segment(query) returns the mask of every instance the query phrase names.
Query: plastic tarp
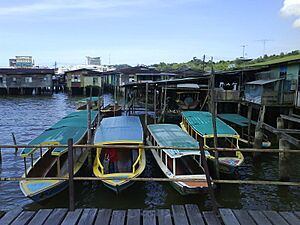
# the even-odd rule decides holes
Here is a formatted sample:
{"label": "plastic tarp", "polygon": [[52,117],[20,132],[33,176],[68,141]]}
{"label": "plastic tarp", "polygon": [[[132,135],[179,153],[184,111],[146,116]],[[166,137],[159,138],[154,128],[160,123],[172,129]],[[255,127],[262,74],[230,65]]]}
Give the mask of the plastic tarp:
{"label": "plastic tarp", "polygon": [[[178,126],[174,124],[155,124],[151,125],[148,125],[148,130],[159,145],[160,146],[177,147],[198,148],[199,148],[199,143],[185,132]],[[200,155],[200,151],[188,150],[180,150],[166,149],[164,150],[170,157],[174,158],[181,157],[184,155]]]}
{"label": "plastic tarp", "polygon": [[81,99],[75,102],[78,103],[87,103],[88,100],[92,100],[90,101],[94,102],[98,101],[99,97],[90,97],[92,98],[88,97],[86,98]]}
{"label": "plastic tarp", "polygon": [[[46,130],[36,138],[31,141],[28,145],[37,145],[45,143],[57,142],[58,143],[64,145],[68,143],[68,139],[72,138],[74,144],[78,143],[85,135],[87,132],[87,110],[82,110],[80,111],[76,111],[71,113],[53,125],[53,126]],[[55,148],[52,150],[52,154],[59,155],[68,150],[64,148]],[[32,148],[26,148],[21,152],[21,156],[24,157],[36,150]],[[91,110],[91,121],[94,122],[96,118],[97,112]]]}
{"label": "plastic tarp", "polygon": [[[193,129],[203,136],[212,136],[214,135],[212,121],[212,116],[210,112],[198,111],[186,111],[181,113],[183,117]],[[234,129],[218,118],[216,118],[217,132],[217,136],[220,137],[238,136],[238,134]]]}
{"label": "plastic tarp", "polygon": [[95,134],[94,143],[96,144],[107,143],[105,144],[120,142],[120,143],[124,142],[128,142],[128,143],[132,142],[137,143],[143,143],[143,128],[141,124],[140,120],[138,116],[116,116],[118,117],[114,117],[104,118],[102,121]]}

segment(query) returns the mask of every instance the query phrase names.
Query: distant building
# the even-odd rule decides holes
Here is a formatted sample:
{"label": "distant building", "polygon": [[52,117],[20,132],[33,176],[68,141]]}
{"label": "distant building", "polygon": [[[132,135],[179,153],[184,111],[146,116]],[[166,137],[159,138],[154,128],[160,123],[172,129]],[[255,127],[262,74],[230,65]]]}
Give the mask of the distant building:
{"label": "distant building", "polygon": [[87,56],[87,64],[90,65],[99,65],[100,67],[101,63],[101,58],[99,57],[91,57]]}
{"label": "distant building", "polygon": [[14,58],[10,59],[9,60],[9,66],[12,67],[16,67],[16,59]]}
{"label": "distant building", "polygon": [[52,94],[52,77],[54,74],[54,69],[44,69],[22,68],[0,68],[0,95],[28,95],[37,94],[35,95],[44,94]]}

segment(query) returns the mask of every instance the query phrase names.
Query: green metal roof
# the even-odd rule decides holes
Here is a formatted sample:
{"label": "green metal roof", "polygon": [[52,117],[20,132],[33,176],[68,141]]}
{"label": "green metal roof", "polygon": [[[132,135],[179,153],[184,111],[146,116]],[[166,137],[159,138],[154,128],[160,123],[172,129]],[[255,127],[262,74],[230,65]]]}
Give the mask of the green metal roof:
{"label": "green metal roof", "polygon": [[78,103],[85,103],[89,100],[92,100],[90,101],[94,102],[98,101],[99,97],[89,97],[81,99],[75,102]]}
{"label": "green metal roof", "polygon": [[[82,110],[80,111],[76,111],[71,113],[53,125],[53,126],[46,130],[36,138],[31,141],[28,145],[38,145],[47,142],[57,142],[63,145],[67,144],[68,139],[73,138],[73,143],[75,144],[79,142],[84,136],[87,132],[87,110]],[[29,148],[24,148],[21,153],[21,157],[25,157],[34,152],[37,149]],[[52,155],[59,155],[67,151],[67,149],[63,148],[56,148],[52,150]],[[97,115],[97,111],[91,111],[91,121],[94,122]]]}
{"label": "green metal roof", "polygon": [[[149,131],[153,137],[160,146],[177,147],[198,148],[199,148],[199,143],[185,132],[177,125],[173,124],[153,124],[147,126]],[[169,150],[164,150],[170,157],[175,158],[180,157],[184,155],[200,155],[200,151],[188,150],[177,150],[167,149]],[[206,150],[205,154],[209,154]]]}
{"label": "green metal roof", "polygon": [[[193,129],[203,136],[212,136],[214,135],[213,131],[212,120],[212,116],[210,112],[198,111],[186,111],[181,113],[183,117]],[[235,136],[239,134],[231,127],[218,118],[216,118],[217,131],[217,135],[218,137],[231,136]]]}
{"label": "green metal roof", "polygon": [[[228,121],[242,127],[247,127],[248,125],[248,118],[242,116],[238,114],[218,114],[217,116],[221,119],[227,121]],[[257,122],[256,122],[252,120],[251,119],[251,124],[256,125]]]}

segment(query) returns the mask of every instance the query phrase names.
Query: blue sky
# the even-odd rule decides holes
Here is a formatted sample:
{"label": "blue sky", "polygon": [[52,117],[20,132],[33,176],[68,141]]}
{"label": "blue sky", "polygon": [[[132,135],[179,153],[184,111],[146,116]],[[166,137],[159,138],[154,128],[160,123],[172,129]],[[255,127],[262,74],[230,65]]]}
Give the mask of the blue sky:
{"label": "blue sky", "polygon": [[140,64],[150,64],[162,62],[184,62],[196,57],[201,58],[204,54],[217,60],[226,59],[233,59],[242,55],[242,45],[246,45],[246,53],[248,57],[257,57],[263,54],[263,43],[257,40],[267,39],[272,40],[266,43],[266,54],[272,54],[300,49],[300,0],[158,0],[25,0],[0,1],[0,66],[7,66],[9,58],[19,55],[32,55],[38,65],[53,65],[55,61],[60,65],[80,64],[85,63],[85,56],[101,56],[103,64],[108,64],[110,55],[112,65],[124,63],[133,65]]}

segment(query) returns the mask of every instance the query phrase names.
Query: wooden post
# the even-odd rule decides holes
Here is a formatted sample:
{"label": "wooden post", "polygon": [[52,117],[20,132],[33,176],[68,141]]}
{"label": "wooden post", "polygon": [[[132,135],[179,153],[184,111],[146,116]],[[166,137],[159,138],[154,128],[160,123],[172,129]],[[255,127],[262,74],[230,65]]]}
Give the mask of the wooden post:
{"label": "wooden post", "polygon": [[[14,145],[17,145],[16,138],[14,132],[12,132],[12,136]],[[15,149],[15,154],[17,154],[18,150],[17,146]]]}
{"label": "wooden post", "polygon": [[98,111],[97,126],[99,126],[101,120],[100,116],[101,112],[102,102],[100,95],[101,97],[100,89],[99,87],[98,95],[98,99],[97,103]]}
{"label": "wooden post", "polygon": [[248,139],[248,147],[250,147],[251,137],[251,128],[252,112],[252,104],[248,105],[248,111],[247,115],[248,121],[248,133],[247,131]]}
{"label": "wooden post", "polygon": [[[289,157],[289,153],[285,152],[280,152],[279,155],[279,177],[280,181],[288,181],[290,180],[289,167],[289,162],[290,164]],[[289,150],[290,148],[290,144],[285,140],[281,138],[279,140],[279,149],[284,150]]]}
{"label": "wooden post", "polygon": [[0,147],[0,163],[2,163],[2,151]]}
{"label": "wooden post", "polygon": [[147,130],[148,120],[148,93],[149,85],[147,81],[146,85],[146,89],[145,100],[145,130]]}
{"label": "wooden post", "polygon": [[219,213],[218,208],[218,204],[215,197],[213,189],[213,185],[212,184],[209,170],[206,157],[205,156],[205,152],[201,146],[200,155],[201,153],[201,159],[205,174],[208,185],[208,190],[211,197],[212,202],[213,206],[213,210],[217,216]]}
{"label": "wooden post", "polygon": [[22,158],[24,159],[24,170],[25,172],[24,173],[26,178],[27,176],[27,168],[26,157]]}
{"label": "wooden post", "polygon": [[70,211],[74,211],[75,209],[75,203],[74,188],[73,171],[73,139],[69,139],[68,142],[68,164],[69,182],[69,209]]}
{"label": "wooden post", "polygon": [[[262,126],[264,119],[265,109],[265,105],[263,105],[261,109],[260,109],[258,121],[255,128],[254,145],[253,144],[254,149],[261,149],[262,147],[263,135]],[[254,152],[253,155],[254,159],[255,158],[261,154],[257,152]]]}
{"label": "wooden post", "polygon": [[164,92],[164,100],[163,115],[163,122],[165,122],[165,116],[167,105],[167,88],[165,85]]}
{"label": "wooden post", "polygon": [[117,116],[115,115],[116,111],[117,97],[117,87],[116,80],[113,82],[115,83],[114,86],[114,116]]}
{"label": "wooden post", "polygon": [[[91,144],[92,140],[92,136],[91,123],[91,101],[88,100],[87,105],[87,126],[88,130],[87,137],[87,144]],[[88,152],[88,165],[90,172],[92,168],[92,158],[91,151],[90,149],[86,149]]]}
{"label": "wooden post", "polygon": [[154,89],[154,98],[153,102],[154,106],[154,124],[156,124],[156,106],[157,102],[156,104],[157,96],[157,91],[155,87]]}
{"label": "wooden post", "polygon": [[[216,149],[218,145],[217,140],[217,126],[216,122],[217,110],[217,104],[215,101],[215,76],[213,67],[212,66],[211,83],[211,102],[212,118],[212,122],[214,137],[214,148]],[[218,180],[220,178],[219,163],[219,155],[218,151],[215,151],[215,164],[216,176]]]}

